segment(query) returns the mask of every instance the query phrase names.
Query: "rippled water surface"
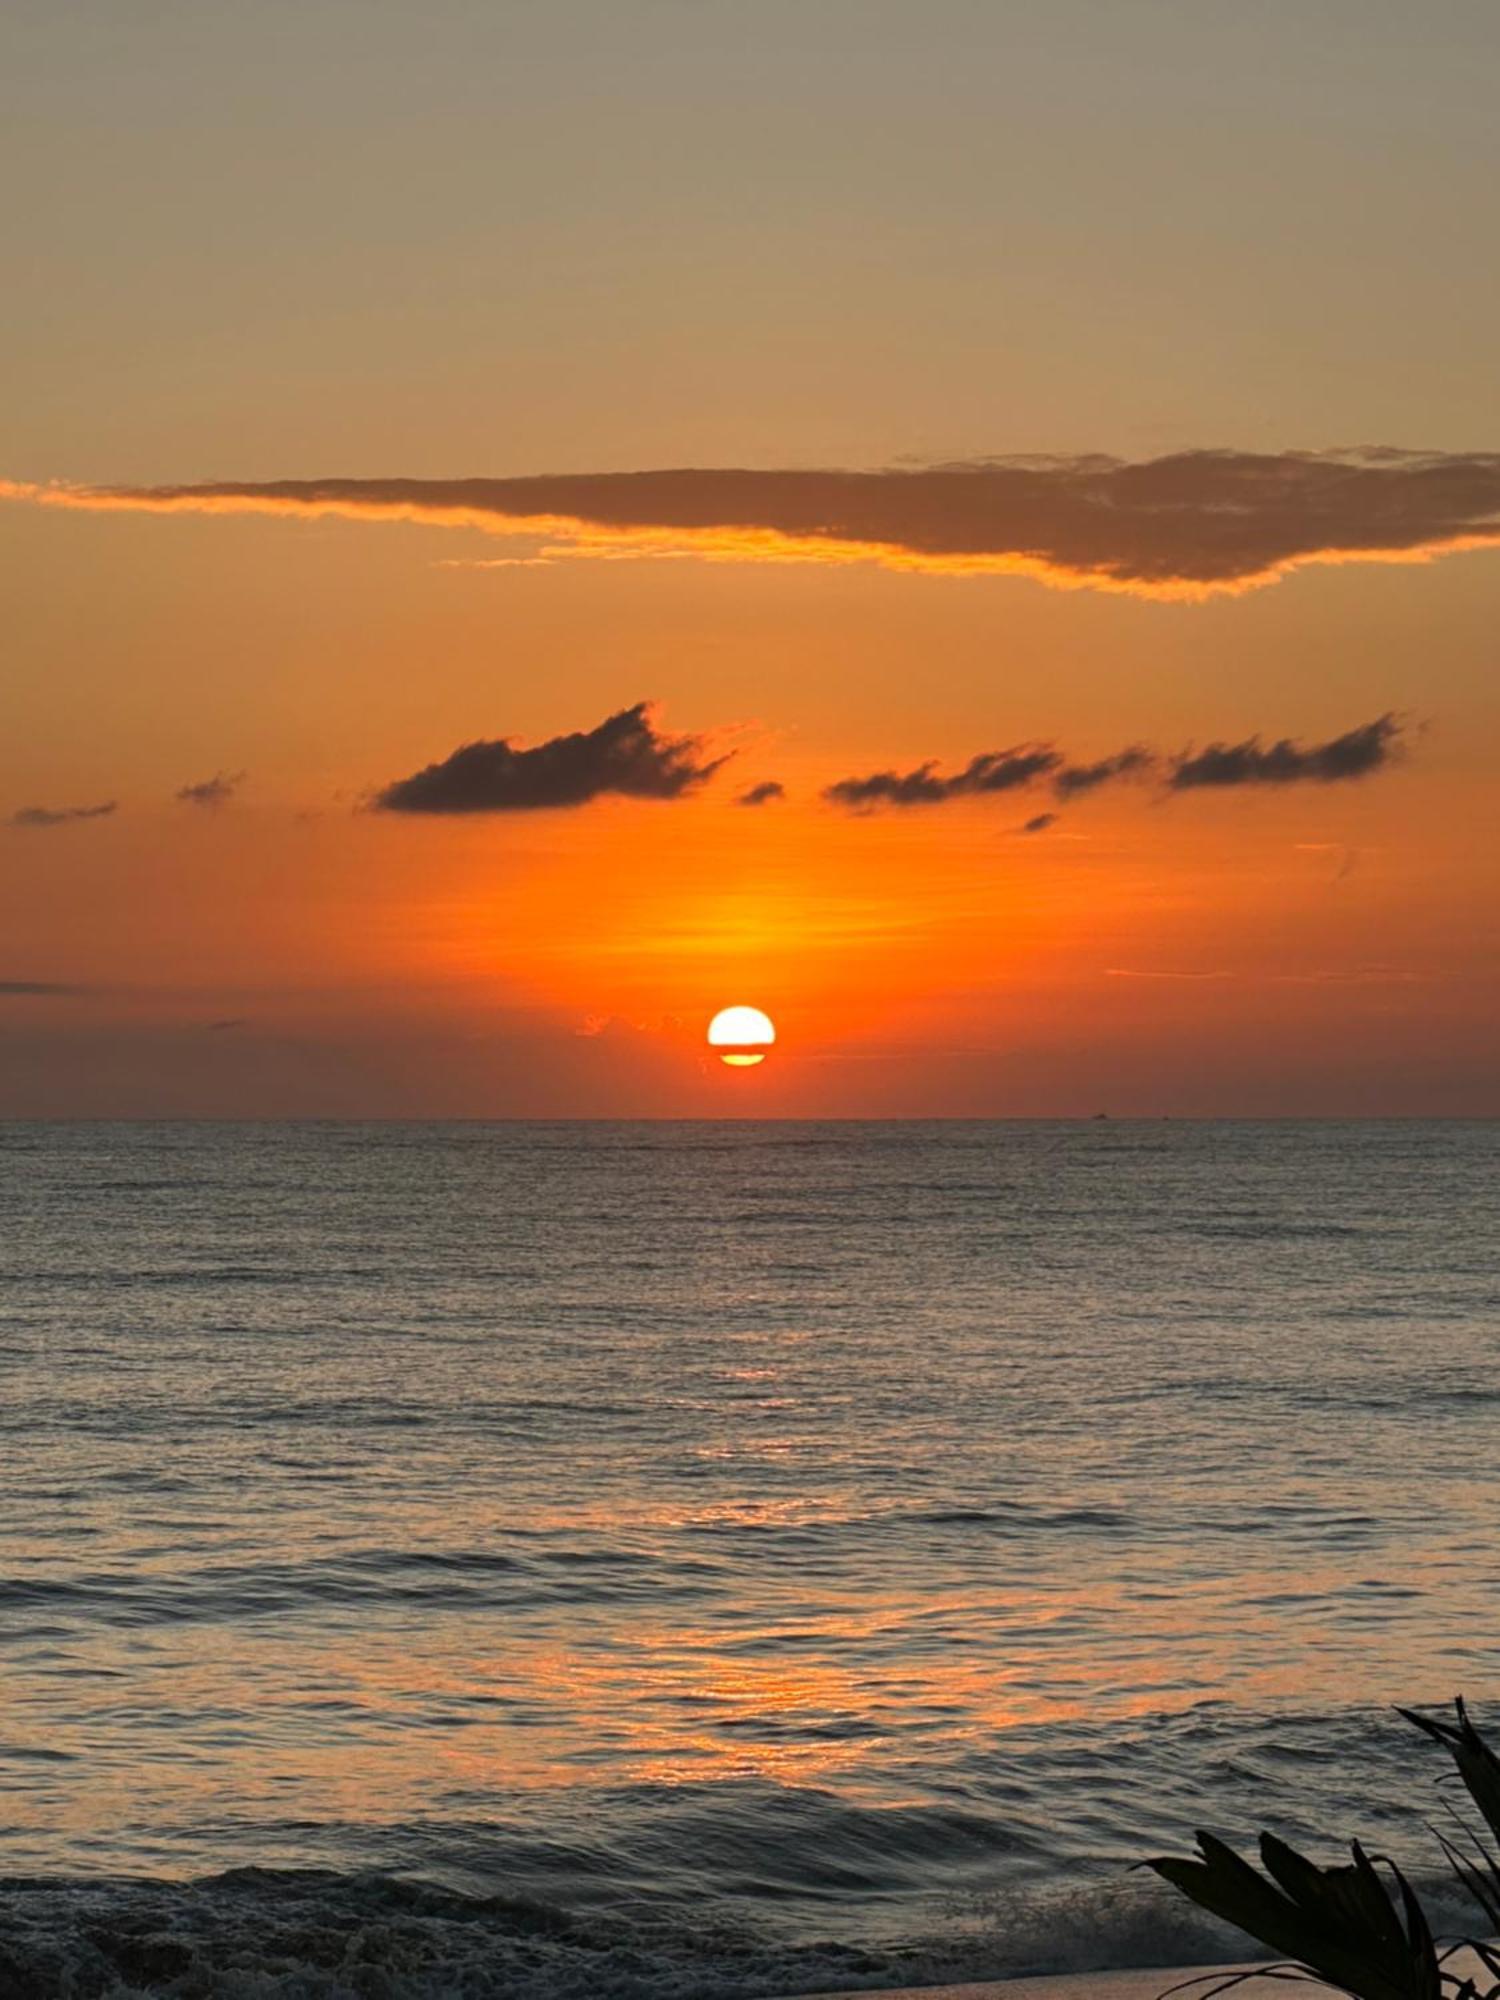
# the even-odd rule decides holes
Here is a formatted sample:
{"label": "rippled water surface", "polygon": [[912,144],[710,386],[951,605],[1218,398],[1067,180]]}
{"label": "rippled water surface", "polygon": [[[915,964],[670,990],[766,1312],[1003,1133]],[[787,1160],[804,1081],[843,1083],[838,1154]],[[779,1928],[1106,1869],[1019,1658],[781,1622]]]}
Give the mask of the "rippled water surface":
{"label": "rippled water surface", "polygon": [[[386,1932],[421,1936],[391,1992],[745,1993],[893,1977],[917,1963],[951,1972],[1179,1956],[1166,1912],[1121,1867],[1208,1824],[1418,1837],[1435,1770],[1387,1706],[1496,1689],[1500,1567],[1495,1440],[1500,1409],[1500,1127],[1101,1124],[0,1127],[0,1733],[0,1871],[37,1878],[6,1906],[35,1949],[114,1918],[222,1956],[238,1923],[260,1991],[353,1993],[304,1941],[267,1972],[254,1955],[300,1896],[341,1936],[381,1897]],[[496,1986],[452,1971],[480,1933]]]}

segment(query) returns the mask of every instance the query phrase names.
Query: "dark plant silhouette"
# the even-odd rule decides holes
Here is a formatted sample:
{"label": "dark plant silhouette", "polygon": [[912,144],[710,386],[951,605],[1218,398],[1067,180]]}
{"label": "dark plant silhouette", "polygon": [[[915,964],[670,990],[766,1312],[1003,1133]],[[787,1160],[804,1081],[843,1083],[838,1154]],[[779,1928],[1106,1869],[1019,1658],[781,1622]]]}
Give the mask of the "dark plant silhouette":
{"label": "dark plant silhouette", "polygon": [[[1321,1868],[1269,1833],[1262,1833],[1259,1846],[1263,1875],[1215,1836],[1198,1832],[1198,1858],[1156,1857],[1145,1864],[1202,1907],[1281,1955],[1280,1964],[1214,1980],[1205,2000],[1254,1975],[1311,1980],[1363,2000],[1500,2000],[1500,1950],[1484,1940],[1439,1949],[1419,1895],[1399,1866],[1351,1842],[1351,1863]],[[1481,1736],[1458,1697],[1455,1722],[1432,1719],[1403,1708],[1399,1713],[1448,1751],[1474,1806],[1494,1840],[1500,1843],[1500,1759]],[[1485,1840],[1455,1812],[1453,1835],[1433,1830],[1454,1878],[1477,1906],[1492,1938],[1500,1934],[1500,1862]],[[1448,1968],[1456,1952],[1469,1951],[1469,1969],[1462,1976]]]}

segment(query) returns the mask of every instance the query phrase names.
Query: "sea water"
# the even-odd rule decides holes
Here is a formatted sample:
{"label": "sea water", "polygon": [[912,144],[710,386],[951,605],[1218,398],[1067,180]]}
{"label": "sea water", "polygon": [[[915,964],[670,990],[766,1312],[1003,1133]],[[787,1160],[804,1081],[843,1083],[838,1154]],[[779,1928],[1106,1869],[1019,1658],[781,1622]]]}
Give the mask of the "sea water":
{"label": "sea water", "polygon": [[1269,1824],[1326,1854],[1352,1833],[1424,1865],[1442,1760],[1391,1707],[1500,1693],[1500,1125],[1101,1123],[53,1125],[0,1127],[0,1990],[30,1993],[733,1996],[1089,1965],[1175,1962],[1238,1950],[1130,1864],[1186,1845],[1199,1824],[1240,1839]]}

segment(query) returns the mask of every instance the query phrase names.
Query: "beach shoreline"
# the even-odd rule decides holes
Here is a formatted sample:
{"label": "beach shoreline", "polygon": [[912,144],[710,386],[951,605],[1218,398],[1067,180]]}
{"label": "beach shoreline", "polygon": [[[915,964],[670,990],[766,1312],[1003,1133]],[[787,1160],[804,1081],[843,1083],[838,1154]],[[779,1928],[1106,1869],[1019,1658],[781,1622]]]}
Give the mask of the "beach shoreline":
{"label": "beach shoreline", "polygon": [[[1240,1978],[1235,1992],[1246,2000],[1273,2000],[1285,1983],[1285,1976],[1271,1973],[1271,1961],[1245,1961],[1235,1964],[1113,1969],[1090,1972],[1036,1975],[971,1982],[875,1989],[883,2000],[1161,2000],[1169,1991],[1190,1985],[1195,1995],[1209,1992],[1218,1981]],[[1466,1947],[1447,1962],[1462,1977],[1482,1969],[1477,1955]],[[842,1992],[824,1991],[785,1996],[785,2000],[850,2000],[850,1988]],[[1322,1985],[1321,1990],[1331,1994],[1335,1989]]]}
{"label": "beach shoreline", "polygon": [[[1237,1991],[1250,2000],[1271,2000],[1278,1982],[1268,1976],[1254,1977],[1260,1961],[1225,1965],[1134,1968],[1011,1977],[976,1982],[869,1989],[880,1994],[880,2000],[1159,2000],[1168,1990],[1199,1979],[1205,1982],[1247,1974]],[[849,2000],[850,1988],[840,1994],[828,1991],[785,1996],[785,2000]]]}

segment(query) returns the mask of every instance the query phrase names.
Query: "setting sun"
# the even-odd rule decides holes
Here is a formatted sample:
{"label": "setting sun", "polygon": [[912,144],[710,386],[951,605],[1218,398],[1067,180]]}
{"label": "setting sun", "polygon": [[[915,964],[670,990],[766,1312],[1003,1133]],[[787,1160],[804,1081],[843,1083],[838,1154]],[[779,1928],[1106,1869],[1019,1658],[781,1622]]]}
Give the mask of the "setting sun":
{"label": "setting sun", "polygon": [[726,1065],[734,1067],[751,1067],[762,1063],[776,1039],[775,1027],[768,1015],[761,1010],[747,1005],[734,1005],[718,1011],[708,1026],[707,1041]]}

